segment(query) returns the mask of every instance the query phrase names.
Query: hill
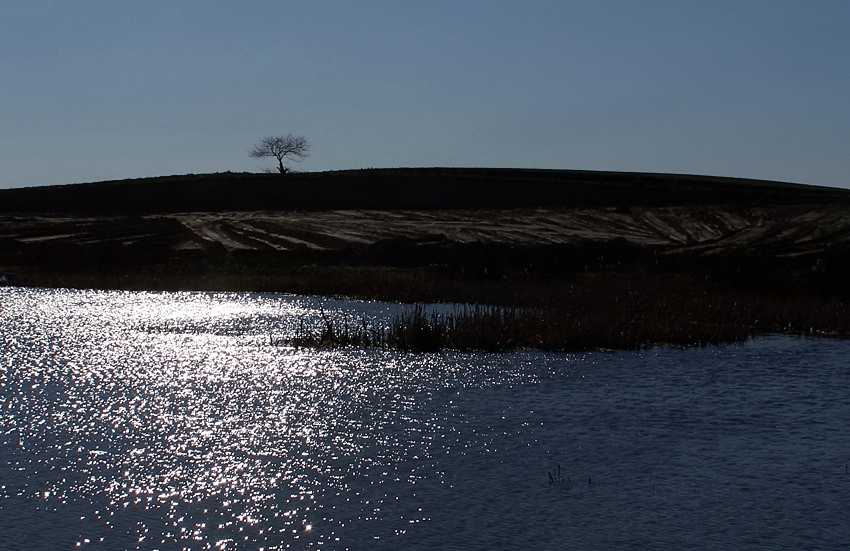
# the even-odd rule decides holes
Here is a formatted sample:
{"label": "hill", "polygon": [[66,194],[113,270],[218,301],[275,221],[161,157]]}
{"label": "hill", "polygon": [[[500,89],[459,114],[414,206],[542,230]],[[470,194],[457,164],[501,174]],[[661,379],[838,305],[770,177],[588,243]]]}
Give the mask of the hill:
{"label": "hill", "polygon": [[777,182],[683,175],[571,171],[484,169],[387,169],[280,175],[234,174],[192,175],[0,191],[0,284],[165,290],[193,289],[292,292],[392,300],[473,302],[521,307],[519,313],[469,318],[471,348],[532,347],[558,349],[642,346],[659,343],[692,344],[744,338],[758,331],[850,334],[850,191]]}
{"label": "hill", "polygon": [[[684,175],[542,170],[474,169],[383,169],[280,175],[236,174],[192,175],[0,191],[0,273],[21,284],[158,289],[233,289],[336,293],[385,298],[464,299],[482,280],[564,280],[591,273],[685,273],[782,292],[848,295],[844,282],[850,273],[850,191],[776,182]],[[463,280],[466,291],[442,292],[431,283],[428,297],[414,281],[425,274],[442,281]]]}
{"label": "hill", "polygon": [[365,209],[384,210],[411,209],[489,209],[555,207],[632,207],[706,205],[788,205],[833,203],[850,204],[850,191],[777,182],[687,175],[556,170],[424,168],[420,169],[373,169],[315,173],[297,173],[282,177],[276,174],[227,173],[177,176],[69,185],[0,190],[0,213],[42,213],[120,216],[183,212],[213,212]]}

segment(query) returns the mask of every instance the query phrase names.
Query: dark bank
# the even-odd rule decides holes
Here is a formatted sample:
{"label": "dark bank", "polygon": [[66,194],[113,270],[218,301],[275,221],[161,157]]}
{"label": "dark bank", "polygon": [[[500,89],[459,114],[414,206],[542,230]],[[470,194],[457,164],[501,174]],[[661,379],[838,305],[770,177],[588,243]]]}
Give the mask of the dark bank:
{"label": "dark bank", "polygon": [[[773,182],[683,175],[508,169],[385,169],[280,175],[234,174],[195,175],[0,191],[0,271],[7,285],[158,290],[221,290],[301,293],[408,302],[451,302],[505,307],[468,309],[438,320],[413,311],[383,344],[418,349],[449,348],[503,350],[521,348],[559,350],[705,344],[738,340],[769,332],[846,336],[850,322],[847,282],[850,275],[850,194],[846,190]],[[332,345],[332,339],[314,339]]]}

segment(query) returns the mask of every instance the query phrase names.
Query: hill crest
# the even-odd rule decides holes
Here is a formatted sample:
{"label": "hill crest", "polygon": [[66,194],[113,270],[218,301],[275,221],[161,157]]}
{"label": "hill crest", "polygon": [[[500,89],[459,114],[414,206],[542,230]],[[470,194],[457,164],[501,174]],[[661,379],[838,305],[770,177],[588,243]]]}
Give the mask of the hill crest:
{"label": "hill crest", "polygon": [[653,173],[529,169],[451,168],[398,168],[394,169],[367,169],[282,175],[245,173],[194,174],[78,184],[0,190],[0,212],[111,215],[118,216],[186,212],[271,211],[367,209],[386,210],[413,209],[474,209],[665,206],[724,205],[772,205],[850,203],[850,190],[780,182],[708,176]]}

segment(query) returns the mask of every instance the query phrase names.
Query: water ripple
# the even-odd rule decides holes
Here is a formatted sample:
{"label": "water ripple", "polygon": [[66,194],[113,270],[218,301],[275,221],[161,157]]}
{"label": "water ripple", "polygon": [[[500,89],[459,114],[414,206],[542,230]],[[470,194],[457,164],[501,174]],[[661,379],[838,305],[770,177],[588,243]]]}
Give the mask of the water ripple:
{"label": "water ripple", "polygon": [[[848,376],[844,342],[762,339],[745,345],[702,350],[654,350],[641,353],[549,354],[410,354],[379,350],[306,350],[274,345],[306,323],[320,323],[321,316],[388,318],[398,306],[272,295],[27,290],[0,288],[0,370],[0,548],[177,549],[549,548],[571,541],[579,548],[800,548],[814,541],[838,544],[850,541],[841,519],[848,482],[850,412],[843,397]],[[556,467],[563,470],[563,482],[548,483]]]}

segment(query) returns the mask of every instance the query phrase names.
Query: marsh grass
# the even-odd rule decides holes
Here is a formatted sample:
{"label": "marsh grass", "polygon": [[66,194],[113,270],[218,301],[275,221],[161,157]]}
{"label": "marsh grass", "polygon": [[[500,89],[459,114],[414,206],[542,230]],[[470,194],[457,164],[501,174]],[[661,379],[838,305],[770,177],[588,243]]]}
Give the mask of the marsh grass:
{"label": "marsh grass", "polygon": [[337,346],[382,347],[409,350],[502,350],[531,349],[566,351],[597,349],[633,349],[658,345],[697,346],[745,340],[753,335],[771,333],[850,336],[850,308],[844,295],[823,293],[823,289],[809,283],[797,284],[772,272],[758,278],[758,284],[745,285],[731,278],[708,277],[703,273],[637,271],[527,274],[509,273],[482,278],[459,275],[440,267],[320,266],[279,266],[277,270],[248,271],[221,265],[193,269],[73,272],[33,274],[30,285],[133,289],[284,292],[399,302],[411,304],[435,303],[490,304],[495,306],[472,306],[445,313],[414,306],[395,319],[380,324],[361,319],[334,321],[326,317],[320,327],[302,327],[290,343],[299,346]]}
{"label": "marsh grass", "polygon": [[546,294],[523,294],[524,306],[467,306],[450,312],[431,310],[420,304],[413,306],[384,325],[377,325],[364,319],[336,326],[326,316],[324,328],[317,332],[302,332],[289,343],[301,346],[363,346],[416,351],[457,350],[505,351],[521,349],[556,351],[575,351],[595,349],[637,349],[660,345],[677,346],[701,346],[745,340],[757,334],[773,333],[847,336],[850,332],[850,312],[845,301],[781,295],[761,295],[713,289],[695,284],[691,277],[635,277],[595,277],[588,280],[547,287]]}
{"label": "marsh grass", "polygon": [[333,320],[322,310],[320,314],[322,318],[322,326],[318,329],[309,327],[303,318],[299,322],[299,326],[295,336],[278,342],[287,345],[302,347],[332,348],[341,347],[387,347],[385,332],[377,329],[364,317],[357,322],[349,321],[345,317],[341,323]]}
{"label": "marsh grass", "polygon": [[385,323],[370,321],[366,319],[335,321],[321,311],[322,323],[319,328],[310,328],[301,320],[295,336],[282,342],[288,345],[310,347],[373,347],[425,352],[437,351],[445,349],[501,351],[517,348],[512,331],[521,321],[521,310],[516,308],[484,307],[479,306],[465,307],[450,313],[430,309],[420,304],[413,306]]}

